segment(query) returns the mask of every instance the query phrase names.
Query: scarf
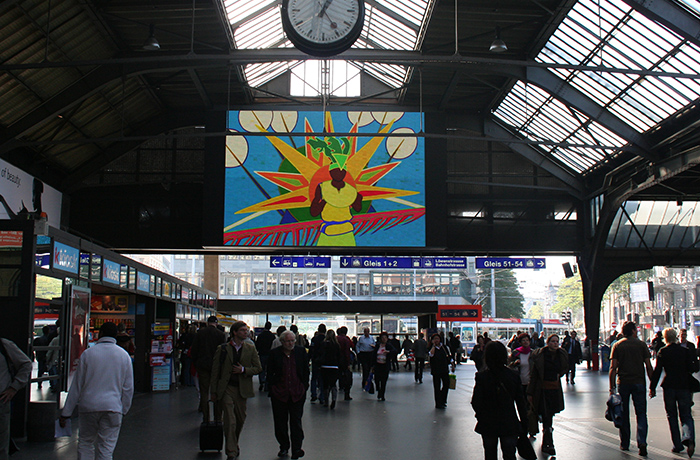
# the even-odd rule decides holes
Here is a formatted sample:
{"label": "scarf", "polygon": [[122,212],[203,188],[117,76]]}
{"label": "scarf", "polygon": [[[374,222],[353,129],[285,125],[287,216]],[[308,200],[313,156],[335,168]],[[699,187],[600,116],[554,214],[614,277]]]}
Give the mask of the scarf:
{"label": "scarf", "polygon": [[516,349],[520,354],[528,354],[531,352],[531,348],[529,346],[527,347],[522,346]]}

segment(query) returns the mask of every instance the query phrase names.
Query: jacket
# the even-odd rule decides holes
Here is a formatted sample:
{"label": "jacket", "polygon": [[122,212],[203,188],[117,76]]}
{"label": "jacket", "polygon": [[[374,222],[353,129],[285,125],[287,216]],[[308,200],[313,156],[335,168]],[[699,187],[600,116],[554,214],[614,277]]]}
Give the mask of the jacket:
{"label": "jacket", "polygon": [[70,417],[77,405],[80,412],[96,412],[105,411],[126,414],[131,407],[134,389],[133,366],[129,354],[121,347],[117,345],[115,337],[102,337],[93,347],[89,348],[82,353],[69,393],[62,411],[63,416]]}
{"label": "jacket", "polygon": [[[234,350],[231,343],[226,343],[219,346],[216,350],[214,357],[211,376],[211,392],[216,396],[217,400],[221,400],[225,393],[232,375],[233,369],[233,364]],[[244,367],[244,372],[239,375],[239,389],[241,397],[246,398],[250,398],[255,396],[253,389],[253,376],[259,374],[262,370],[260,359],[254,345],[243,341],[239,363]]]}
{"label": "jacket", "polygon": [[573,352],[570,354],[569,359],[577,363],[580,363],[583,357],[582,350],[580,343],[577,338],[575,339],[569,336],[562,342],[562,348],[568,353],[569,348],[572,341],[573,341]]}
{"label": "jacket", "polygon": [[689,375],[700,370],[700,364],[694,350],[687,349],[683,347],[678,343],[672,343],[660,349],[658,353],[655,368],[653,372],[650,384],[650,389],[654,390],[658,383],[662,370],[664,370],[665,375],[661,385],[664,389],[670,389],[685,390],[689,389]]}
{"label": "jacket", "polygon": [[226,334],[215,327],[217,326],[207,326],[200,329],[196,334],[190,350],[192,359],[196,369],[201,372],[202,371],[208,372],[212,370],[213,362],[213,358],[218,346],[226,342]]}
{"label": "jacket", "polygon": [[527,421],[527,408],[523,394],[519,375],[514,371],[504,367],[498,372],[488,369],[478,372],[475,376],[475,385],[471,402],[477,419],[476,432],[488,436],[518,436],[526,430],[520,420]]}
{"label": "jacket", "polygon": [[[527,389],[527,394],[532,397],[534,410],[539,411],[540,403],[543,393],[544,369],[545,364],[544,353],[549,353],[549,347],[543,347],[531,352],[530,365],[530,382]],[[555,359],[555,363],[557,367],[556,371],[558,376],[556,383],[557,387],[557,396],[555,399],[554,407],[548,407],[549,413],[558,413],[564,409],[564,401],[560,378],[567,372],[569,360],[568,353],[562,348],[557,348]]]}
{"label": "jacket", "polygon": [[[388,353],[387,358],[386,364],[389,364],[394,355],[398,352],[397,351],[390,342],[385,343],[385,347]],[[380,347],[380,343],[378,341],[372,352],[372,356],[371,365],[374,366],[377,362],[377,353]],[[390,365],[389,368],[390,370]]]}
{"label": "jacket", "polygon": [[[284,352],[281,346],[270,351],[267,367],[267,375],[266,379],[269,389],[280,382],[283,377],[283,357]],[[309,358],[308,354],[304,348],[297,345],[292,352],[294,354],[296,367],[297,375],[306,390],[308,390],[310,373],[309,368]]]}

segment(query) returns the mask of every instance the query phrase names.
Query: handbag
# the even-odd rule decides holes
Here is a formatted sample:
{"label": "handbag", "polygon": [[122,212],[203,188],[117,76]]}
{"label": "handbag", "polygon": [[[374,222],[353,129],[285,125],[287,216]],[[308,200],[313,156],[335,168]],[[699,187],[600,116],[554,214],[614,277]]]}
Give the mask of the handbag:
{"label": "handbag", "polygon": [[689,390],[693,393],[695,393],[700,392],[700,381],[697,380],[692,374],[688,374],[688,376]]}
{"label": "handbag", "polygon": [[455,374],[449,374],[449,389],[453,390],[457,389],[456,388],[457,379]]}
{"label": "handbag", "polygon": [[367,381],[364,388],[369,394],[374,394],[375,390],[373,381],[374,373],[372,372],[371,371],[368,375]]}
{"label": "handbag", "polygon": [[527,460],[537,460],[537,455],[526,433],[522,433],[518,438],[517,443],[517,451],[519,456]]}

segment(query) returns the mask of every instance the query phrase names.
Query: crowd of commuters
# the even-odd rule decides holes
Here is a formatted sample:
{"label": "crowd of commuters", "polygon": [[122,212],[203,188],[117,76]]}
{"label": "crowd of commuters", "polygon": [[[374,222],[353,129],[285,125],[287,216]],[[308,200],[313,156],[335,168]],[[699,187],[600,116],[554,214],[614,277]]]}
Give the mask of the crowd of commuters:
{"label": "crowd of commuters", "polygon": [[[186,327],[177,345],[187,359],[182,359],[185,386],[195,374],[200,396],[199,409],[204,420],[223,421],[227,460],[240,457],[239,439],[247,416],[247,399],[255,396],[253,378],[258,375],[259,390],[270,397],[279,457],[304,457],[302,420],[307,392],[324,407],[334,411],[340,394],[350,402],[354,362],[361,366],[363,390],[385,402],[389,375],[401,368],[396,364],[401,353],[406,358],[405,370],[413,372],[416,384],[421,384],[426,359],[430,364],[436,409],[446,409],[451,376],[463,353],[458,336],[433,333],[427,341],[421,332],[413,340],[407,335],[402,342],[385,332],[372,336],[366,327],[359,338],[347,336],[348,328],[328,329],[321,323],[309,342],[294,326],[280,326],[275,334],[269,321],[257,337],[243,321],[237,321],[225,332],[213,315],[199,331]],[[582,347],[575,331],[559,336],[518,332],[508,342],[489,339],[488,334],[479,335],[470,356],[477,370],[471,403],[477,420],[475,431],[482,436],[485,459],[497,459],[499,442],[504,460],[514,460],[523,440],[529,444],[542,429],[541,452],[554,456],[554,416],[563,410],[565,403],[561,380],[565,375],[567,384],[575,385],[576,367],[583,359]],[[611,394],[618,392],[621,400],[620,449],[628,452],[631,443],[630,398],[636,414],[636,443],[640,456],[647,456],[647,377],[649,398],[654,398],[662,375],[663,398],[674,453],[686,452],[690,458],[695,454],[695,432],[692,414],[693,392],[700,392],[700,384],[692,375],[700,370],[697,348],[687,340],[687,331],[668,328],[648,344],[638,338],[636,323],[625,321],[619,335],[611,336],[609,383]],[[76,409],[80,410],[79,458],[110,458],[118,440],[122,417],[128,412],[133,394],[133,372],[129,349],[120,345],[118,325],[108,322],[102,325],[97,344],[83,353],[58,423],[63,427]],[[9,401],[27,381],[32,362],[10,341],[1,340],[5,360],[0,360],[0,425],[0,460],[6,458],[9,435]],[[50,343],[47,330],[36,344]],[[209,403],[213,401],[214,413],[209,415]],[[39,360],[50,365],[51,356]],[[656,361],[652,368],[652,351]]]}

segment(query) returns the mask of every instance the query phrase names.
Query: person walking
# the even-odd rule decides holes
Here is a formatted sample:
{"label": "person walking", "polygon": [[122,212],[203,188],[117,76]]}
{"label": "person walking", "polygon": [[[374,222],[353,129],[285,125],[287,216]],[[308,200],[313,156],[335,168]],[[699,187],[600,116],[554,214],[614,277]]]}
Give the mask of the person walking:
{"label": "person walking", "polygon": [[358,360],[362,370],[362,388],[366,387],[367,380],[370,370],[373,365],[372,359],[374,350],[376,345],[374,338],[370,336],[370,332],[369,328],[364,328],[363,335],[359,337],[356,345],[356,349],[358,356]]}
{"label": "person walking", "polygon": [[385,401],[386,386],[390,370],[391,358],[396,351],[389,341],[388,333],[384,331],[379,334],[378,341],[373,351],[372,360],[377,392],[377,397],[379,401]]}
{"label": "person walking", "polygon": [[389,339],[389,342],[396,351],[391,358],[391,370],[398,372],[399,370],[398,356],[398,352],[401,348],[401,344],[396,334],[393,334],[393,337]]}
{"label": "person walking", "polygon": [[270,321],[266,321],[263,331],[258,336],[255,342],[256,349],[260,358],[262,370],[258,375],[259,383],[259,391],[263,391],[265,388],[267,363],[273,341],[275,340],[275,334],[271,332],[272,325]]}
{"label": "person walking", "polygon": [[482,369],[484,365],[483,356],[485,347],[487,342],[484,336],[480,335],[477,335],[476,342],[475,346],[474,346],[470,355],[470,358],[474,363],[477,370],[478,371]]}
{"label": "person walking", "polygon": [[247,414],[247,399],[255,396],[253,386],[253,376],[261,372],[262,366],[254,345],[246,341],[248,337],[248,326],[242,321],[236,321],[231,326],[230,330],[231,340],[217,348],[214,356],[211,374],[211,398],[215,403],[220,400],[223,411],[224,430],[226,441],[225,449],[228,460],[233,460],[240,455],[239,439]]}
{"label": "person walking", "polygon": [[568,354],[569,363],[566,375],[566,382],[574,385],[575,383],[576,365],[580,363],[582,359],[582,351],[580,343],[577,337],[577,331],[571,331],[570,335],[565,337],[562,346]]}
{"label": "person walking", "polygon": [[8,339],[0,338],[0,460],[8,460],[9,456],[11,412],[11,402],[19,390],[26,386],[30,379],[32,368],[32,363],[28,356],[20,350],[16,344]]}
{"label": "person walking", "polygon": [[279,446],[278,457],[286,457],[291,447],[292,459],[297,459],[304,456],[302,445],[304,434],[302,424],[303,411],[306,393],[309,387],[309,358],[305,348],[295,344],[296,340],[295,334],[290,331],[284,331],[280,338],[282,346],[271,351],[268,360],[268,367],[267,384],[272,406],[275,436]]}
{"label": "person walking", "polygon": [[[46,360],[47,354],[47,350],[40,350],[35,352],[35,355],[38,366],[37,377],[38,379],[42,377],[45,373],[48,373],[48,368]],[[33,344],[34,347],[47,347],[50,342],[49,337],[50,331],[50,327],[46,324],[42,329],[42,335],[34,339]],[[41,389],[42,387],[42,383],[40,380],[38,383],[38,388]]]}
{"label": "person walking", "polygon": [[352,352],[353,344],[350,338],[347,337],[348,328],[345,326],[341,326],[337,331],[338,333],[337,338],[340,349],[339,383],[339,388],[344,391],[344,400],[348,401],[352,400],[350,393],[352,386],[353,377],[351,368],[352,358]]}
{"label": "person walking", "polygon": [[559,345],[559,337],[556,333],[547,338],[545,347],[535,350],[530,359],[531,364],[530,379],[527,391],[527,400],[537,415],[541,417],[542,423],[543,438],[541,450],[544,454],[555,455],[556,453],[553,441],[553,416],[564,409],[563,391],[561,385],[561,378],[568,368],[568,354]]}
{"label": "person walking", "polygon": [[631,437],[629,403],[631,397],[633,402],[637,421],[637,445],[641,456],[647,456],[647,431],[648,433],[646,390],[645,385],[645,371],[651,381],[653,371],[650,359],[650,353],[646,344],[637,337],[637,325],[631,321],[626,321],[622,327],[623,338],[616,341],[612,348],[610,358],[609,385],[611,394],[617,389],[622,399],[622,424],[620,431],[621,450],[628,451]]}
{"label": "person walking", "polygon": [[331,410],[335,408],[338,390],[336,384],[339,377],[339,371],[341,359],[341,350],[334,331],[330,328],[326,333],[325,339],[321,346],[321,351],[318,358],[321,375],[321,380],[323,384],[323,405],[327,407],[330,406]]}
{"label": "person walking", "polygon": [[404,366],[405,370],[411,371],[411,364],[410,353],[413,345],[414,344],[407,333],[404,340],[401,345],[402,350],[404,355],[406,359]]}
{"label": "person walking", "polygon": [[424,338],[424,334],[422,332],[418,334],[418,339],[413,343],[412,348],[414,356],[415,364],[415,369],[414,378],[416,383],[421,384],[423,383],[423,374],[425,362],[427,355],[428,350],[428,346],[427,342]]}
{"label": "person walking", "polygon": [[508,356],[506,348],[501,342],[494,341],[485,346],[484,358],[486,365],[484,369],[477,372],[471,403],[477,419],[476,432],[481,433],[485,460],[498,460],[497,450],[499,439],[504,460],[516,460],[516,449],[518,436],[525,431],[525,425],[522,421],[526,420],[527,414],[525,399],[521,389],[520,378],[516,372],[506,367]]}
{"label": "person walking", "polygon": [[[663,369],[665,375],[662,383],[664,404],[667,417],[673,445],[672,452],[681,453],[687,445],[688,456],[692,457],[695,451],[695,436],[694,421],[692,415],[693,398],[689,383],[693,373],[700,370],[700,364],[694,349],[692,350],[685,348],[679,343],[675,329],[666,327],[663,332],[664,341],[667,345],[659,350],[655,366],[650,383],[649,397],[653,399],[656,395],[656,388]],[[682,429],[679,429],[679,416]]]}
{"label": "person walking", "polygon": [[177,342],[177,348],[180,353],[180,382],[186,386],[194,386],[194,381],[192,367],[192,361],[190,351],[190,347],[192,346],[197,330],[195,324],[190,324],[185,327],[182,334]]}
{"label": "person walking", "polygon": [[310,343],[310,348],[312,372],[311,377],[311,397],[310,399],[312,403],[318,399],[321,404],[325,404],[323,393],[323,384],[321,371],[319,362],[319,358],[322,350],[322,346],[326,336],[326,326],[322,322],[318,327],[316,332]]}
{"label": "person walking", "polygon": [[105,460],[111,459],[118,440],[123,418],[131,407],[134,390],[133,365],[128,352],[117,344],[117,325],[112,322],[105,322],[100,328],[98,342],[82,353],[64,406],[59,419],[59,425],[64,428],[67,421],[72,415],[77,406],[79,411],[79,425],[78,458],[82,460],[90,460],[94,459]]}
{"label": "person walking", "polygon": [[[216,316],[210,316],[207,321],[207,326],[199,329],[196,334],[191,347],[191,357],[197,373],[199,381],[199,395],[200,397],[199,410],[203,415],[203,421],[209,421],[209,406],[208,402],[210,398],[209,391],[211,387],[213,362],[216,351],[218,346],[226,342],[226,334],[218,329],[218,320]],[[214,407],[215,415],[215,420],[221,421],[221,406],[217,403]]]}
{"label": "person walking", "polygon": [[509,367],[517,371],[520,377],[523,396],[526,397],[527,391],[527,386],[529,385],[531,364],[530,361],[532,355],[532,351],[530,337],[528,333],[521,333],[518,337],[515,344],[519,346],[513,350],[509,359]]}
{"label": "person walking", "polygon": [[432,346],[429,352],[429,360],[433,382],[435,405],[436,409],[445,409],[447,406],[447,399],[449,388],[449,370],[451,365],[454,371],[454,364],[453,355],[448,346],[442,343],[440,335],[436,333],[431,336],[431,342]]}

